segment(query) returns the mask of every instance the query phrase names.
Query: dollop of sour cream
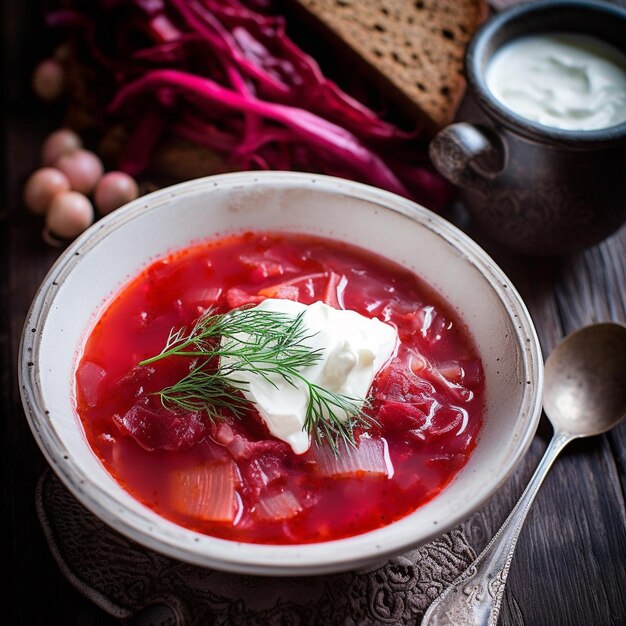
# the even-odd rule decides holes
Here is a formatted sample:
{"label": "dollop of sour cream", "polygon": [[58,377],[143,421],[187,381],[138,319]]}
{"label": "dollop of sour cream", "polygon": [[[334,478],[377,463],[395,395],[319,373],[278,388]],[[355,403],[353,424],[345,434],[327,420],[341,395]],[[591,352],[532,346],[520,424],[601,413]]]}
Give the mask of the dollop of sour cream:
{"label": "dollop of sour cream", "polygon": [[485,76],[488,88],[499,101],[518,115],[546,126],[569,130],[590,130],[606,128],[626,121],[626,56],[617,49],[595,38],[584,35],[565,33],[548,33],[520,37],[506,44],[494,54],[487,67]]}
{"label": "dollop of sour cream", "polygon": [[[376,375],[395,352],[397,343],[397,332],[394,327],[377,319],[370,319],[352,310],[339,310],[320,302],[307,305],[284,299],[266,299],[255,307],[262,310],[279,312],[295,317],[302,312],[306,338],[303,343],[313,350],[320,349],[322,356],[316,363],[302,369],[301,373],[308,381],[335,393],[364,400]],[[293,386],[276,374],[269,374],[270,382],[256,372],[235,372],[231,378],[247,383],[247,389],[241,391],[247,399],[253,403],[273,436],[288,443],[297,455],[306,452],[310,445],[309,436],[304,428],[309,397],[305,382],[296,378]],[[233,340],[244,342],[249,340],[250,335],[243,333]],[[231,364],[235,357],[222,357],[221,364]],[[338,419],[347,419],[347,414],[336,411]]]}

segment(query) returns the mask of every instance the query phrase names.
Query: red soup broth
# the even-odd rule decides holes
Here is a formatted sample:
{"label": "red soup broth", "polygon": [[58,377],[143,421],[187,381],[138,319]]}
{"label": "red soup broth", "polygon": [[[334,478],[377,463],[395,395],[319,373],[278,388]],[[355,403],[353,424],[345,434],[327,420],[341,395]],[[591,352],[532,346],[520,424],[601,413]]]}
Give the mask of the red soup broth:
{"label": "red soup broth", "polygon": [[[142,503],[167,519],[201,533],[242,542],[284,544],[319,542],[347,537],[376,529],[404,517],[437,495],[464,466],[475,447],[482,421],[483,371],[477,352],[462,321],[440,297],[414,274],[384,258],[343,242],[299,234],[245,233],[190,247],[152,263],[118,293],[98,320],[88,338],[76,372],[76,404],[89,444],[116,481]],[[210,306],[222,313],[239,306],[257,303],[266,297],[295,299],[308,305],[317,300],[395,325],[399,338],[397,353],[378,374],[370,391],[372,416],[378,422],[366,431],[355,432],[365,458],[341,447],[338,457],[313,444],[308,452],[297,456],[287,444],[271,436],[253,408],[240,419],[228,414],[212,423],[204,414],[164,410],[156,392],[180,379],[190,369],[190,357],[169,357],[141,367],[137,363],[162,351],[171,329],[189,327]]]}

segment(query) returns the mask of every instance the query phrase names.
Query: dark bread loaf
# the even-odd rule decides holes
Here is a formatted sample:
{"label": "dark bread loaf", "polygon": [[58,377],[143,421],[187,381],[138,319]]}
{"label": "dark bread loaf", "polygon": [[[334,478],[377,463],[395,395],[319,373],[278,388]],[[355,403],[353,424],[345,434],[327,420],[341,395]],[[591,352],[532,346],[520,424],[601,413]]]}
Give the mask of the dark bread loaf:
{"label": "dark bread loaf", "polygon": [[474,32],[487,15],[487,4],[481,0],[287,0],[287,6],[330,41],[335,43],[346,56],[342,60],[358,62],[370,78],[376,80],[396,101],[406,114],[422,121],[432,132],[451,122],[464,91],[463,60],[466,45]]}

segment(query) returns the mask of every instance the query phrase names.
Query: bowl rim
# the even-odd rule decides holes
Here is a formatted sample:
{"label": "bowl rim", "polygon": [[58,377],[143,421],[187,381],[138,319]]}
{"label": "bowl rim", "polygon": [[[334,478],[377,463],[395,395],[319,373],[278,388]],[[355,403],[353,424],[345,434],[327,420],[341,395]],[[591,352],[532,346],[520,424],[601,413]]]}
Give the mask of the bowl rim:
{"label": "bowl rim", "polygon": [[[453,528],[473,514],[503,485],[522,459],[534,437],[541,414],[541,394],[543,386],[543,359],[537,334],[526,306],[512,283],[491,257],[468,236],[442,217],[408,199],[371,186],[339,178],[307,173],[273,171],[228,173],[196,179],[161,189],[138,199],[99,220],[67,247],[51,268],[36,292],[24,324],[19,350],[18,378],[23,407],[33,435],[46,459],[66,487],[80,503],[115,530],[144,546],[176,559],[201,566],[239,573],[274,575],[307,575],[343,571],[372,563],[426,543]],[[111,232],[165,203],[174,196],[221,189],[247,188],[251,185],[306,187],[354,197],[404,215],[439,236],[471,262],[494,290],[512,318],[514,312],[518,334],[528,338],[522,348],[522,367],[534,384],[524,386],[519,414],[524,416],[526,423],[518,438],[515,453],[510,455],[491,491],[443,522],[433,524],[428,531],[419,535],[406,532],[397,537],[385,537],[385,531],[394,528],[395,524],[349,538],[317,543],[288,545],[253,544],[215,538],[186,529],[146,509],[160,518],[162,528],[156,528],[154,520],[127,509],[99,485],[92,483],[80,465],[68,455],[62,442],[50,424],[38,382],[38,352],[42,328],[54,300],[56,287],[80,260],[81,256],[99,244]],[[342,546],[338,556],[331,547]],[[321,558],[319,552],[325,552],[328,556]]]}

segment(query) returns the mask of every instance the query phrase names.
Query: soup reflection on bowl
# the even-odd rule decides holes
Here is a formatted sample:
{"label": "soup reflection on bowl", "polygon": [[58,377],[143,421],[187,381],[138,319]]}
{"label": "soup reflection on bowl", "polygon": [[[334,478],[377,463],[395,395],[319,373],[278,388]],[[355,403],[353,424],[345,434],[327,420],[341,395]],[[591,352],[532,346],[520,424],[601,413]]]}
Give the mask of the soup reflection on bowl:
{"label": "soup reflection on bowl", "polygon": [[228,174],[184,183],[139,199],[97,223],[65,251],[42,284],[26,321],[21,350],[21,385],[26,413],[41,449],[66,486],[88,508],[115,529],[149,547],[185,561],[232,571],[268,574],[309,574],[350,569],[426,542],[465,519],[490,497],[517,465],[533,437],[539,416],[543,370],[539,346],[528,312],[508,279],[480,248],[449,223],[412,202],[367,186],[329,177],[277,172]]}

